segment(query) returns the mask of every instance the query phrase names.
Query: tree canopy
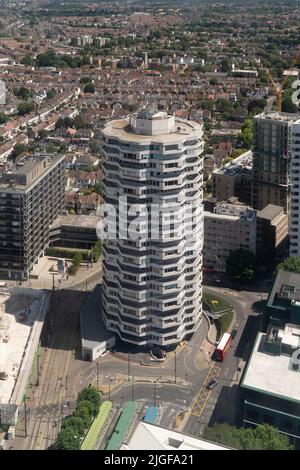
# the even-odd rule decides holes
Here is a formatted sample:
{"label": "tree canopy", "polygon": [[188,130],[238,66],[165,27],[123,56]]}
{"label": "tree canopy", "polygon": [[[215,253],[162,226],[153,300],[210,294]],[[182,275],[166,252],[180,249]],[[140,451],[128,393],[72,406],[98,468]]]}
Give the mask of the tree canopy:
{"label": "tree canopy", "polygon": [[79,450],[81,442],[88,428],[91,424],[94,418],[98,413],[101,399],[100,398],[100,393],[96,390],[92,388],[84,388],[78,395],[75,410],[72,415],[66,417],[62,423],[61,429],[55,442],[50,448],[54,450]]}
{"label": "tree canopy", "polygon": [[206,428],[204,435],[206,439],[237,449],[246,450],[293,450],[293,447],[289,443],[288,437],[280,433],[278,429],[267,424],[258,425],[256,428],[238,428],[225,424],[218,424]]}
{"label": "tree canopy", "polygon": [[284,270],[300,273],[300,257],[296,256],[290,256],[276,266],[276,271],[282,270]]}
{"label": "tree canopy", "polygon": [[257,274],[257,261],[255,255],[251,251],[243,249],[239,249],[231,252],[226,262],[226,270],[231,278],[237,281],[251,281],[255,279]]}

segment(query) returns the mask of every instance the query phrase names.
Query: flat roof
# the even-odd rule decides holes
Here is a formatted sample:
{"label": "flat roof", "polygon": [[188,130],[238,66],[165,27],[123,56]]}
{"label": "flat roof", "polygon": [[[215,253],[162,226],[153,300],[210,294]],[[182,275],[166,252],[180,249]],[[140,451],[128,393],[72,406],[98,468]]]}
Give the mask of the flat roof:
{"label": "flat roof", "polygon": [[274,305],[276,298],[284,298],[291,301],[294,300],[300,300],[300,273],[293,272],[285,270],[280,270],[277,275],[270,294],[268,300],[268,306]]}
{"label": "flat roof", "polygon": [[227,447],[201,439],[174,431],[152,424],[140,421],[131,436],[127,444],[122,446],[121,450],[129,449],[130,450],[170,450],[174,451],[191,450],[230,450]]}
{"label": "flat roof", "polygon": [[145,144],[152,142],[156,142],[164,144],[169,144],[182,142],[183,139],[192,137],[199,138],[199,132],[201,137],[203,132],[201,125],[193,121],[183,120],[175,117],[175,124],[174,129],[164,134],[153,135],[139,134],[134,131],[130,125],[130,117],[126,117],[128,118],[110,121],[102,131],[103,134],[108,137],[121,139],[121,141]]}
{"label": "flat roof", "polygon": [[[257,336],[256,341],[243,378],[241,385],[244,388],[257,391],[269,395],[295,402],[300,403],[300,372],[291,369],[292,356],[284,355],[276,355],[265,352],[263,348],[264,341],[266,334],[260,332]],[[300,340],[299,345],[300,348]]]}
{"label": "flat roof", "polygon": [[244,173],[249,173],[252,171],[253,163],[253,153],[250,149],[250,151],[247,151],[238,157],[231,161],[221,168],[214,171],[213,173],[216,174],[225,174],[223,175],[233,176]]}
{"label": "flat roof", "polygon": [[274,204],[269,204],[262,210],[257,212],[257,217],[268,220],[272,220],[281,213],[284,209],[282,206],[272,205]]}
{"label": "flat roof", "polygon": [[254,117],[254,119],[262,119],[266,120],[283,121],[292,123],[297,121],[299,119],[299,115],[297,114],[280,112],[276,111],[272,111],[266,113],[264,112],[259,114]]}
{"label": "flat roof", "polygon": [[48,154],[42,154],[29,157],[22,160],[12,167],[12,169],[2,175],[0,179],[0,190],[25,190],[32,186],[59,162],[64,160],[64,155]]}
{"label": "flat roof", "polygon": [[91,228],[95,228],[95,230],[97,226],[100,221],[100,217],[94,216],[92,215],[71,214],[67,215],[59,215],[51,226],[51,228],[63,226],[82,227]]}

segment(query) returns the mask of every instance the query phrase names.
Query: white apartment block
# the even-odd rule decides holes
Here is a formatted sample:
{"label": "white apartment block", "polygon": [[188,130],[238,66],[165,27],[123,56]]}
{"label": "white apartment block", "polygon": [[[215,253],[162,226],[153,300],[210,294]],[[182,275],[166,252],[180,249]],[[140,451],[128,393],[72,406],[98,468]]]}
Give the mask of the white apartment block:
{"label": "white apartment block", "polygon": [[213,212],[204,211],[204,240],[203,261],[204,267],[220,272],[226,272],[226,261],[231,252],[240,249],[245,249],[256,253],[256,230],[257,224],[256,211],[250,207],[222,202],[216,205]]}
{"label": "white apartment block", "polygon": [[292,152],[291,175],[291,208],[290,231],[290,256],[300,256],[300,119],[294,123],[292,127]]}
{"label": "white apartment block", "polygon": [[[127,229],[131,221],[130,215],[125,221],[126,209],[137,203],[141,208],[139,219],[139,238],[135,240],[127,237],[112,239],[108,236],[104,246],[102,316],[108,330],[113,331],[124,341],[141,346],[157,345],[164,347],[175,345],[196,331],[201,321],[202,299],[203,185],[202,167],[203,136],[202,125],[179,119],[165,112],[143,111],[126,119],[112,121],[104,128],[102,149],[104,182],[104,200],[115,207],[119,219],[117,228]],[[171,205],[176,215],[172,218],[152,209],[150,218],[159,224],[158,234],[149,234],[146,229],[151,205],[169,210]],[[119,210],[119,198],[127,196],[127,203]]]}

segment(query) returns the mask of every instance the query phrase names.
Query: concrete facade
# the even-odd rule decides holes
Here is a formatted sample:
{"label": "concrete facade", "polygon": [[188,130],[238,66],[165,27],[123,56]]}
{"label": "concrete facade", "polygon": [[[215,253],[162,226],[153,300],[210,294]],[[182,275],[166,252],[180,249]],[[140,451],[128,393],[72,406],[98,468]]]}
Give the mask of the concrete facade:
{"label": "concrete facade", "polygon": [[204,212],[204,239],[203,262],[204,266],[219,272],[226,272],[226,261],[232,251],[240,249],[245,249],[256,253],[256,230],[257,226],[256,215],[256,211],[248,207],[241,205],[223,203],[217,203],[212,212]]}
{"label": "concrete facade", "polygon": [[284,207],[285,212],[288,213],[290,209],[290,179],[291,157],[291,145],[292,125],[297,119],[297,115],[293,114],[273,112],[256,115],[254,121],[254,137],[253,160],[253,183],[252,204],[255,209],[262,210],[267,204],[272,204]]}
{"label": "concrete facade", "polygon": [[290,256],[300,256],[300,188],[300,123],[300,119],[292,125],[292,157],[291,180],[291,211],[290,234]]}
{"label": "concrete facade", "polygon": [[0,276],[18,280],[27,279],[34,264],[43,253],[49,242],[49,227],[63,208],[65,183],[64,172],[64,155],[40,155],[25,160],[23,165],[16,168],[11,172],[2,175],[0,182]]}
{"label": "concrete facade", "polygon": [[[104,245],[103,280],[103,319],[108,329],[117,333],[122,340],[140,346],[158,345],[166,347],[175,345],[195,331],[201,319],[202,307],[202,270],[203,214],[202,169],[203,133],[201,125],[159,112],[143,111],[135,117],[111,122],[103,129],[103,146],[104,202],[112,204],[119,218],[118,227],[126,230],[126,235],[116,239],[107,239]],[[127,229],[133,219],[129,214],[127,222],[125,215],[133,204],[140,204],[147,214],[140,212],[139,236],[136,241],[127,236]],[[161,212],[150,210],[153,204],[161,209],[183,214],[179,221],[174,215],[173,223]],[[150,212],[152,221],[156,221],[160,227],[155,236],[147,230]],[[125,207],[119,207],[119,198],[127,196]],[[193,213],[189,215],[187,209],[192,209]],[[186,233],[181,233],[183,225]]]}

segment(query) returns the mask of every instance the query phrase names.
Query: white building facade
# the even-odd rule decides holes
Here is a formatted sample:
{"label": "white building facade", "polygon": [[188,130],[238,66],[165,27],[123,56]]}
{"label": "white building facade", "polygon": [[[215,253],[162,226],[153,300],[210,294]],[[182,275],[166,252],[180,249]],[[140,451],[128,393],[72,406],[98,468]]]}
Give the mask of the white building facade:
{"label": "white building facade", "polygon": [[[117,237],[108,234],[104,244],[103,281],[103,319],[108,330],[114,331],[122,340],[140,346],[158,345],[166,348],[177,344],[196,330],[201,321],[202,301],[203,185],[202,167],[203,133],[201,124],[182,120],[162,112],[143,111],[133,117],[108,123],[104,129],[102,150],[104,182],[104,202],[115,207],[117,218]],[[129,232],[135,218],[131,214],[134,207],[138,207],[138,238]]]}
{"label": "white building facade", "polygon": [[231,253],[236,250],[243,249],[256,253],[256,242],[257,220],[256,211],[249,207],[241,205],[230,204],[223,202],[217,204],[213,212],[204,212],[204,266],[219,272],[226,272],[226,262]]}
{"label": "white building facade", "polygon": [[300,256],[300,119],[294,123],[292,127],[292,147],[291,180],[291,209],[290,232],[290,256]]}

